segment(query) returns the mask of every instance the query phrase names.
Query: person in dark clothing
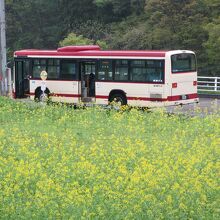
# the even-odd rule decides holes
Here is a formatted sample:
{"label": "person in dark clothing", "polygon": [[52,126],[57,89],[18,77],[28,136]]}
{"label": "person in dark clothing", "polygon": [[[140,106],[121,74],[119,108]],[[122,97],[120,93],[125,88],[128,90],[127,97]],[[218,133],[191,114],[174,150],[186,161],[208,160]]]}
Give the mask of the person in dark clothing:
{"label": "person in dark clothing", "polygon": [[90,73],[89,78],[89,95],[90,97],[94,97],[95,95],[95,74],[94,73]]}

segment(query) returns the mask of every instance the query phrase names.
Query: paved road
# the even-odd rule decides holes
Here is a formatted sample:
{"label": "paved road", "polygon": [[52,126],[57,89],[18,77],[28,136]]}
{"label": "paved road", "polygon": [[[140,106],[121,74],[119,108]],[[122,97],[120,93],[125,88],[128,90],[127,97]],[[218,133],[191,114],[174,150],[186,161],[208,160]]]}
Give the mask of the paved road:
{"label": "paved road", "polygon": [[188,113],[191,115],[200,114],[200,112],[203,116],[205,113],[212,114],[213,114],[217,112],[220,114],[220,99],[204,98],[200,98],[198,104],[193,104],[185,105],[181,107],[182,106],[172,107],[167,107],[168,112],[175,113]]}

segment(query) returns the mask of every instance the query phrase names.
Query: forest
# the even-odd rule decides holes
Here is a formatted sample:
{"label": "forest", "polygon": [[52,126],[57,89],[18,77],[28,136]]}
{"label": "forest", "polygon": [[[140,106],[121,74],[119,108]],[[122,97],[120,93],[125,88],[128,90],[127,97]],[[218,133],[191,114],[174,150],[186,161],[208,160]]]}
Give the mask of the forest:
{"label": "forest", "polygon": [[28,49],[32,48],[41,49],[54,49],[69,42],[75,42],[75,44],[99,44],[105,49],[126,49],[155,50],[186,49],[195,51],[197,55],[199,75],[220,76],[220,0],[112,0],[18,0],[6,0],[6,29],[8,58],[12,59],[13,51],[21,49]]}

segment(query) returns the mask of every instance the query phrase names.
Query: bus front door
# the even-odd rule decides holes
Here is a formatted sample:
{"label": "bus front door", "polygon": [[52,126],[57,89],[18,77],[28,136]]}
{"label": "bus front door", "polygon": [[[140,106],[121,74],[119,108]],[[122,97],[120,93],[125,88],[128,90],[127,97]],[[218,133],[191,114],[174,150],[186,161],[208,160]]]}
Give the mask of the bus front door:
{"label": "bus front door", "polygon": [[15,61],[15,97],[18,98],[24,98],[28,95],[30,90],[29,87],[29,77],[27,67],[29,68],[29,61],[19,60],[17,61]]}
{"label": "bus front door", "polygon": [[84,102],[90,102],[95,101],[95,81],[96,63],[93,61],[83,61],[85,62],[81,62],[80,66],[81,78],[81,87],[79,92],[81,92],[81,101]]}

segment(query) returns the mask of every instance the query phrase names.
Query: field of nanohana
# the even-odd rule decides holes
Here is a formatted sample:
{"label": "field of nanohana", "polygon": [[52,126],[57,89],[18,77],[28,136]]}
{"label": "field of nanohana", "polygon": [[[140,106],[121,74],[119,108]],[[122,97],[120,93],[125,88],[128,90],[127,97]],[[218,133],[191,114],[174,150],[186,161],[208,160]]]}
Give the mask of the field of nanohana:
{"label": "field of nanohana", "polygon": [[174,115],[168,115],[160,110],[150,113],[134,109],[123,112],[98,108],[78,109],[56,105],[42,106],[29,105],[12,101],[4,98],[0,98],[0,219],[120,219],[220,219],[220,161],[220,113],[200,117],[190,117]]}

